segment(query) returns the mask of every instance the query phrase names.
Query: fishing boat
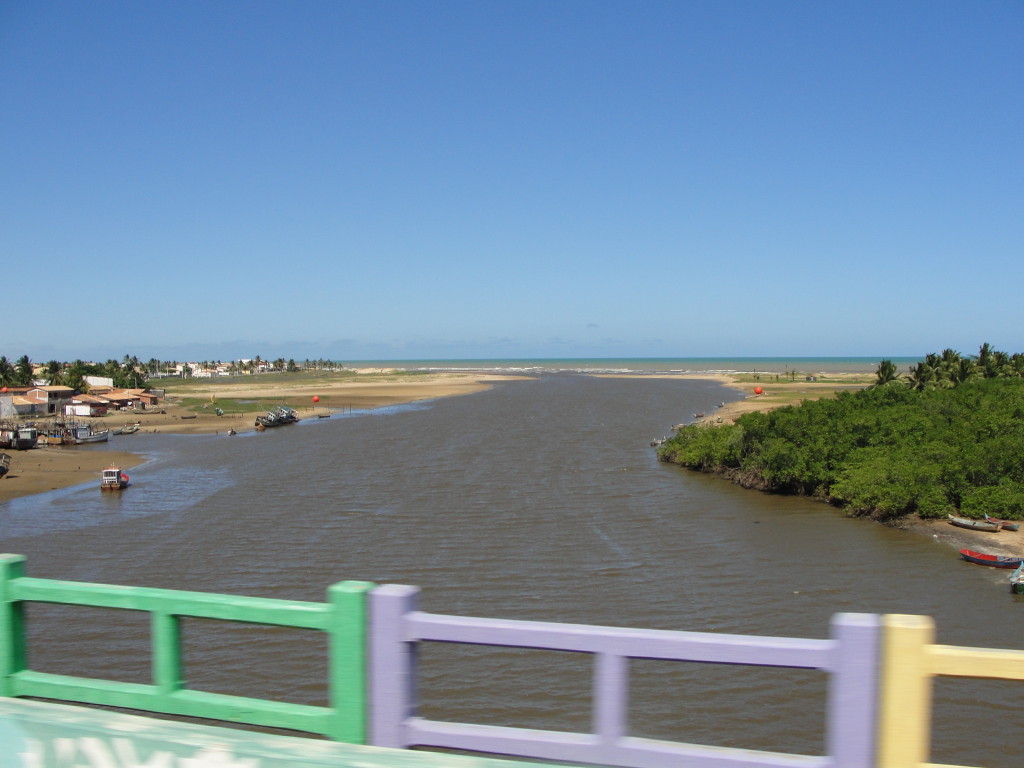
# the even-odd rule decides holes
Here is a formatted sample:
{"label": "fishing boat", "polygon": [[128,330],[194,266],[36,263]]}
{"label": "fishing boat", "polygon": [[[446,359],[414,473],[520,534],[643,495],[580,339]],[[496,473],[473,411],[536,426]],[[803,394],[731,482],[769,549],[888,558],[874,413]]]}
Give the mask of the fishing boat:
{"label": "fishing boat", "polygon": [[17,431],[17,426],[12,423],[4,423],[0,422],[0,448],[13,448],[15,442]]}
{"label": "fishing boat", "polygon": [[16,431],[14,439],[13,447],[18,450],[27,450],[36,447],[38,440],[38,431],[34,426],[28,425],[20,425]]}
{"label": "fishing boat", "polygon": [[948,517],[951,524],[962,528],[987,532],[997,532],[1001,530],[1001,525],[981,520],[975,520],[956,516],[949,514]]}
{"label": "fishing boat", "polygon": [[0,453],[0,478],[4,477],[9,472],[10,464],[10,456],[5,453]]}
{"label": "fishing boat", "polygon": [[257,428],[269,428],[297,422],[299,419],[296,411],[288,406],[275,406],[264,415],[256,417],[256,424]]}
{"label": "fishing boat", "polygon": [[113,435],[122,435],[133,434],[139,431],[140,427],[139,422],[134,424],[127,424],[123,427],[113,431]]}
{"label": "fishing boat", "polygon": [[120,467],[114,466],[110,466],[102,471],[101,486],[101,490],[121,490],[128,486],[129,482],[129,476],[122,471]]}
{"label": "fishing boat", "polygon": [[275,411],[268,411],[266,414],[255,417],[255,426],[260,430],[279,426],[285,423]]}
{"label": "fishing boat", "polygon": [[1014,531],[1019,531],[1021,526],[1020,522],[1006,520],[993,517],[987,514],[984,515],[986,521],[994,524],[998,524],[1003,530]]}
{"label": "fishing boat", "polygon": [[964,560],[977,564],[1000,568],[1018,568],[1024,561],[1024,556],[1008,556],[977,552],[969,549],[961,549],[959,551]]}
{"label": "fishing boat", "polygon": [[92,425],[87,424],[83,425],[75,425],[73,429],[74,439],[75,444],[85,444],[103,442],[108,441],[110,434],[109,429],[94,431]]}
{"label": "fishing boat", "polygon": [[1010,588],[1012,593],[1017,594],[1024,594],[1024,563],[1022,563],[1010,577]]}

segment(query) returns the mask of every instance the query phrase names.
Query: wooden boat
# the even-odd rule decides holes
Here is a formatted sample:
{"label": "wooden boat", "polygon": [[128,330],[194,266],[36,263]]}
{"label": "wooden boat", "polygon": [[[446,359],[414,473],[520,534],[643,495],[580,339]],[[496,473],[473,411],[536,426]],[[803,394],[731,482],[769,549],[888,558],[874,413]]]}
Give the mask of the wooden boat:
{"label": "wooden boat", "polygon": [[0,453],[0,478],[4,477],[9,472],[10,464],[10,456],[5,453]]}
{"label": "wooden boat", "polygon": [[122,435],[133,434],[139,431],[140,427],[140,423],[130,424],[131,425],[126,424],[124,427],[113,431],[113,435]]}
{"label": "wooden boat", "polygon": [[983,553],[967,549],[962,549],[958,551],[965,560],[973,563],[1000,568],[1018,568],[1024,561],[1024,556],[1008,556]]}
{"label": "wooden boat", "polygon": [[987,532],[997,532],[1001,530],[1001,525],[981,520],[975,520],[956,516],[949,514],[948,517],[951,524],[962,528]]}
{"label": "wooden boat", "polygon": [[110,434],[109,428],[98,431],[94,431],[91,425],[85,425],[79,425],[74,427],[74,442],[77,444],[85,444],[103,442],[107,442]]}
{"label": "wooden boat", "polygon": [[111,466],[102,471],[101,486],[101,490],[121,490],[129,485],[129,476],[123,472],[120,467],[115,466]]}
{"label": "wooden boat", "polygon": [[1024,594],[1024,563],[1022,563],[1010,577],[1010,588],[1012,593],[1017,594]]}
{"label": "wooden boat", "polygon": [[1000,525],[1001,529],[1011,531],[1016,531],[1020,530],[1021,525],[1019,522],[1000,519],[985,514],[984,516],[986,521],[992,523]]}

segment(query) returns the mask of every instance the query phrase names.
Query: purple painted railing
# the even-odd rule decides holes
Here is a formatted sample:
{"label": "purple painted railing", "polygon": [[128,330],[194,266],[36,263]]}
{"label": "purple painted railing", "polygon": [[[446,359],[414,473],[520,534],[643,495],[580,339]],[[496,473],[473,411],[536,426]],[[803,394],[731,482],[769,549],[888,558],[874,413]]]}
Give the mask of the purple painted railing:
{"label": "purple painted railing", "polygon": [[[417,611],[418,587],[387,584],[370,592],[369,646],[370,744],[399,748],[424,746],[629,768],[720,768],[869,768],[873,765],[880,621],[875,615],[839,614],[832,621],[832,638],[824,640],[742,636],[710,633],[633,629],[436,615]],[[825,756],[811,756],[697,745],[631,737],[627,731],[629,659],[652,659],[822,670],[829,675]],[[581,652],[594,655],[592,733],[577,733],[434,721],[416,717],[417,644],[426,641]]]}

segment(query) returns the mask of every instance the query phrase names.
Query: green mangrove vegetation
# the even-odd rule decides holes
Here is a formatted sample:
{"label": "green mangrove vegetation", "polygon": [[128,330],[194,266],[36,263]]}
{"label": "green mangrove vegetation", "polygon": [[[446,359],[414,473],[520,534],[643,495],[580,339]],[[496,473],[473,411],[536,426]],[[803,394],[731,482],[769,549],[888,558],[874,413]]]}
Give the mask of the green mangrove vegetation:
{"label": "green mangrove vegetation", "polygon": [[951,349],[928,356],[902,376],[891,361],[882,360],[871,387],[765,412],[748,413],[737,418],[734,424],[688,425],[658,447],[659,459],[694,469],[722,474],[745,486],[771,492],[812,496],[844,508],[849,514],[891,519],[913,514],[930,519],[952,513],[979,518],[986,514],[1011,519],[1024,519],[1024,354],[1007,355],[983,344],[977,356],[963,356]]}

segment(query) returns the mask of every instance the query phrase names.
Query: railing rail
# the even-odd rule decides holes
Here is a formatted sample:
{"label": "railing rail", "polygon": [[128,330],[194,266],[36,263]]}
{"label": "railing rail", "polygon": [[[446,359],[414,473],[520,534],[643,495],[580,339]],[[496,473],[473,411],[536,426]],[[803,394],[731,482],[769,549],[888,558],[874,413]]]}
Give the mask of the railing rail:
{"label": "railing rail", "polygon": [[[288,729],[323,735],[335,741],[398,748],[421,746],[628,768],[786,768],[951,768],[929,763],[932,682],[936,675],[1024,681],[1024,651],[936,645],[932,619],[924,616],[836,614],[827,639],[803,639],[605,627],[439,615],[418,611],[418,588],[349,581],[330,586],[325,603],[305,602],[29,578],[24,571],[25,557],[0,554],[0,697],[35,697]],[[629,666],[632,659],[643,659],[819,670],[828,677],[824,755],[803,755],[698,745],[632,737],[628,731]],[[553,650],[593,656],[591,729],[582,733],[436,721],[416,716],[417,649],[426,642]],[[181,619],[200,618],[319,631],[328,634],[328,706],[313,706],[189,690],[182,656]],[[25,604],[35,602],[148,612],[150,619],[152,653],[151,683],[143,684],[47,673],[30,668]]]}
{"label": "railing rail", "polygon": [[940,768],[940,764],[930,763],[932,683],[936,676],[962,677],[1024,681],[1024,651],[964,647],[935,644],[935,623],[930,617],[892,614],[884,617],[884,639],[880,664],[882,672],[881,709],[878,737],[878,768]]}
{"label": "railing rail", "polygon": [[[863,672],[876,667],[879,621],[874,615],[840,614],[833,623],[833,637],[827,640],[760,637],[498,620],[428,614],[417,610],[417,588],[386,584],[370,593],[370,743],[393,747],[430,746],[556,760],[642,768],[667,768],[685,759],[688,765],[721,767],[744,766],[867,768],[872,767],[876,692],[874,676]],[[651,659],[815,669],[830,673],[827,755],[819,757],[695,745],[629,737],[627,732],[628,660]],[[434,721],[415,716],[416,644],[426,641],[581,652],[594,655],[592,732],[585,734]]]}
{"label": "railing rail", "polygon": [[[0,633],[0,696],[29,696],[290,729],[327,736],[337,741],[360,743],[365,742],[365,596],[373,584],[348,580],[329,587],[327,603],[318,603],[40,579],[25,576],[23,556],[0,554]],[[329,706],[323,707],[244,697],[188,689],[181,648],[181,619],[187,617],[316,630],[328,633],[328,672]],[[152,684],[142,684],[46,673],[30,669],[27,650],[24,606],[28,601],[149,612],[151,624]]]}

